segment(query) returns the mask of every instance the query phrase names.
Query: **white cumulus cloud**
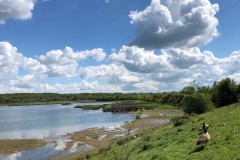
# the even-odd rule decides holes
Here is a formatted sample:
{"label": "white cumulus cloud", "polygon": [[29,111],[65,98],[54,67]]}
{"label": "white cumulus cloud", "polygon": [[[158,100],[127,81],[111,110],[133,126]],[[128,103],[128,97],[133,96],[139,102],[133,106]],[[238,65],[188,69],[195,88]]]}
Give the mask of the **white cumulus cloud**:
{"label": "white cumulus cloud", "polygon": [[24,75],[26,76],[19,77],[15,80],[11,80],[10,82],[11,86],[15,88],[28,89],[34,89],[36,86],[36,81],[37,81],[35,77],[33,76],[35,75]]}
{"label": "white cumulus cloud", "polygon": [[[118,52],[112,53],[109,57],[110,62],[112,62],[117,65],[122,65],[131,73],[135,73],[136,76],[142,78],[138,81],[135,81],[123,83],[123,90],[133,90],[137,89],[137,83],[138,85],[146,81],[151,81],[161,83],[160,87],[154,86],[161,90],[163,89],[169,91],[170,88],[178,90],[189,84],[189,82],[195,80],[202,85],[212,85],[214,81],[220,80],[226,77],[233,77],[236,81],[240,81],[239,74],[240,76],[240,51],[236,51],[231,53],[228,57],[223,58],[219,58],[215,57],[213,52],[207,51],[201,51],[198,47],[190,48],[179,48],[163,49],[160,54],[134,46],[130,47],[124,45]],[[152,92],[156,89],[152,88]]]}
{"label": "white cumulus cloud", "polygon": [[81,51],[75,51],[71,48],[69,47],[67,47],[63,50],[53,50],[46,53],[46,55],[42,55],[38,58],[40,62],[48,67],[48,76],[53,77],[63,76],[72,77],[76,75],[76,73],[78,66],[78,62],[81,61],[85,60],[88,58],[92,58],[97,61],[101,61],[105,59],[106,55],[106,53],[102,50],[104,49],[99,48],[91,50]]}
{"label": "white cumulus cloud", "polygon": [[125,67],[118,65],[112,64],[108,64],[110,65],[91,66],[82,68],[81,67],[79,72],[80,78],[86,78],[91,79],[89,78],[96,79],[94,78],[103,79],[108,79],[108,82],[111,84],[115,84],[131,82],[137,82],[141,81],[141,78],[136,73],[132,73],[128,71]]}
{"label": "white cumulus cloud", "polygon": [[109,56],[109,60],[114,63],[122,64],[123,65],[129,70],[135,72],[143,73],[156,72],[164,72],[171,69],[171,67],[167,61],[166,57],[165,57],[162,55],[156,55],[153,50],[149,51],[144,49],[145,48],[140,48],[136,46],[130,46],[132,47],[126,46],[122,46],[118,53],[113,53]]}
{"label": "white cumulus cloud", "polygon": [[134,45],[148,49],[154,49],[184,47],[193,47],[208,43],[211,40],[218,35],[217,27],[218,21],[215,16],[219,9],[218,4],[211,4],[209,0],[152,0],[151,4],[145,10],[141,11],[131,11],[130,16],[132,24],[136,24],[137,28],[136,32],[138,36],[129,44]]}
{"label": "white cumulus cloud", "polygon": [[24,58],[22,54],[20,53],[18,53],[17,48],[12,46],[10,43],[6,42],[0,42],[0,74],[3,79],[6,76],[16,75],[18,74],[19,66],[21,66],[23,63]]}
{"label": "white cumulus cloud", "polygon": [[36,0],[0,0],[0,24],[4,24],[7,19],[14,19],[23,20],[30,19],[32,16],[32,11],[34,7],[35,1]]}

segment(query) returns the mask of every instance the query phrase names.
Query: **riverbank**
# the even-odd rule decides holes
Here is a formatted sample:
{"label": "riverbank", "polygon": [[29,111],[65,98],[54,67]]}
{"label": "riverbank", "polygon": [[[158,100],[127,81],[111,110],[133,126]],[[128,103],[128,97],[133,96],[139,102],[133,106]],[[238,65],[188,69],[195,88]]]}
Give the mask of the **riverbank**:
{"label": "riverbank", "polygon": [[137,136],[165,125],[169,123],[171,118],[177,116],[183,115],[183,112],[180,110],[170,109],[172,110],[160,109],[155,109],[153,110],[144,110],[142,115],[140,119],[131,122],[127,122],[120,126],[111,126],[104,128],[93,128],[69,134],[69,136],[72,141],[68,143],[66,148],[62,152],[55,156],[51,158],[54,159],[68,150],[69,150],[76,144],[78,144],[78,147],[89,145],[93,147],[89,150],[87,149],[77,153],[71,154],[61,159],[81,159],[87,158],[92,155],[96,154],[107,148],[112,144],[117,141],[120,143],[124,139],[130,135],[133,137],[137,137]]}
{"label": "riverbank", "polygon": [[[170,160],[174,159],[183,160],[209,160],[207,159],[216,160],[222,159],[227,160],[239,160],[240,156],[239,145],[240,132],[239,128],[240,124],[240,103],[229,105],[221,108],[217,108],[209,112],[199,115],[185,115],[181,117],[174,118],[173,122],[164,126],[148,132],[134,139],[130,139],[120,144],[117,143],[108,149],[100,152],[100,154],[90,156],[90,160],[101,160],[124,159],[138,160],[141,159],[147,160],[160,159]],[[197,146],[197,141],[202,133],[201,129],[202,123],[206,123],[210,125],[208,132],[211,138],[207,144],[203,143]]]}
{"label": "riverbank", "polygon": [[[127,122],[121,126],[111,126],[104,128],[93,128],[72,133],[65,136],[70,140],[66,143],[66,147],[59,152],[59,153],[52,157],[52,159],[72,159],[85,158],[89,156],[97,153],[105,148],[109,147],[112,143],[116,141],[120,141],[130,134],[134,137],[140,134],[156,128],[158,128],[170,122],[171,117],[180,115],[184,114],[180,110],[168,109],[156,109],[152,110],[144,110],[140,119],[132,122]],[[7,153],[15,153],[16,151],[20,151],[29,150],[28,143],[21,143],[21,150],[13,150]],[[42,144],[34,146],[30,149],[35,149],[45,145],[47,143],[54,143],[52,142],[46,142],[42,141]],[[9,144],[8,148],[12,148],[14,146]],[[0,154],[4,154],[7,152],[1,152],[0,150]],[[14,140],[12,142],[16,142],[19,140]],[[3,143],[0,139],[0,144]],[[23,141],[30,141],[28,140],[20,140]]]}

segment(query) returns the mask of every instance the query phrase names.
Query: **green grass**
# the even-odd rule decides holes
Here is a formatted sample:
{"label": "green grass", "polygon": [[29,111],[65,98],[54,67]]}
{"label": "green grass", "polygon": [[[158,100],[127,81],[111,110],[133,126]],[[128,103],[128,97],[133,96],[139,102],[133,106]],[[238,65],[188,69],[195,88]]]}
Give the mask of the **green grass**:
{"label": "green grass", "polygon": [[[111,159],[129,159],[136,160],[140,159],[149,160],[155,159],[164,160],[222,160],[220,159],[229,160],[239,160],[240,158],[240,103],[228,106],[221,108],[216,109],[210,112],[200,115],[189,116],[184,117],[182,123],[174,126],[173,122],[165,126],[155,130],[139,135],[134,139],[129,137],[124,139],[125,141],[120,145],[116,143],[107,149],[102,151],[100,154],[90,157],[90,159],[102,159],[106,160]],[[196,145],[197,140],[199,136],[200,131],[198,130],[201,126],[203,122],[211,125],[208,131],[211,137],[209,141],[207,146],[203,145]],[[179,120],[181,121],[181,117]]]}

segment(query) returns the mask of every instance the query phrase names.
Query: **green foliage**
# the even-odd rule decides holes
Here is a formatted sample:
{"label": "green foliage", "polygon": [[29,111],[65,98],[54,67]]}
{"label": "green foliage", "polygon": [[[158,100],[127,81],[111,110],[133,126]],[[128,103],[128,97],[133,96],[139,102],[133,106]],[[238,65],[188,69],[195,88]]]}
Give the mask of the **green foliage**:
{"label": "green foliage", "polygon": [[93,101],[135,101],[139,100],[141,101],[158,103],[160,102],[162,97],[162,93],[125,93],[127,94],[121,93],[89,93],[71,94],[67,94],[47,93],[17,93],[13,94],[0,94],[0,104],[5,105],[14,105],[25,104],[23,105],[32,104],[41,104],[53,102],[72,102]]}
{"label": "green foliage", "polygon": [[195,88],[192,86],[187,86],[183,88],[180,92],[183,94],[193,94],[195,92]]}
{"label": "green foliage", "polygon": [[238,84],[236,88],[236,93],[237,101],[240,102],[240,84]]}
{"label": "green foliage", "polygon": [[134,118],[139,119],[140,119],[140,117],[143,113],[143,109],[141,108],[137,110],[136,113],[136,117]]}
{"label": "green foliage", "polygon": [[163,97],[161,101],[162,104],[167,104],[175,106],[178,106],[181,102],[184,96],[185,95],[181,94],[172,93],[170,94],[171,93],[167,94],[164,96]]}
{"label": "green foliage", "polygon": [[198,93],[197,93],[190,95],[186,95],[183,100],[181,105],[182,105],[184,112],[189,113],[194,113],[199,114],[204,113],[212,109],[213,108],[213,104],[212,104],[210,95]]}
{"label": "green foliage", "polygon": [[197,90],[198,93],[211,94],[211,92],[212,90],[210,86],[199,86],[198,85]]}
{"label": "green foliage", "polygon": [[220,107],[234,103],[238,102],[237,101],[237,93],[239,92],[238,90],[238,86],[234,80],[229,78],[225,78],[219,82],[215,82],[213,86],[212,95],[212,99],[214,103],[215,103],[217,107]]}

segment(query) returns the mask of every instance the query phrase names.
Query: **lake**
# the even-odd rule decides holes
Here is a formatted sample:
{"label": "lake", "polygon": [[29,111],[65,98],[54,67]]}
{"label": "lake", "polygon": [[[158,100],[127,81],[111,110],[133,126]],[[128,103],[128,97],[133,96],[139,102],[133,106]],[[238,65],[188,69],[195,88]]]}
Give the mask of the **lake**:
{"label": "lake", "polygon": [[105,104],[108,102],[96,102],[92,103],[76,103],[69,105],[54,104],[48,105],[42,105],[20,106],[0,106],[0,139],[28,139],[32,138],[45,139],[51,137],[56,137],[81,130],[96,127],[105,127],[116,126],[122,124],[126,121],[130,121],[134,118],[134,114],[121,113],[103,112],[100,110],[90,110],[86,111],[79,109],[73,107],[77,105],[82,105]]}

